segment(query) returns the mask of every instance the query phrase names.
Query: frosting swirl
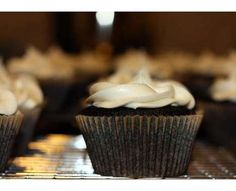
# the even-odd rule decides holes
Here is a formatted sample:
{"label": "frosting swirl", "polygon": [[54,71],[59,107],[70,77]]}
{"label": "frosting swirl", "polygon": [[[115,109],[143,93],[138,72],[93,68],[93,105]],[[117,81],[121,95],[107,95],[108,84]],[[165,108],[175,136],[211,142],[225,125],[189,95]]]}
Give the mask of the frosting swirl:
{"label": "frosting swirl", "polygon": [[105,82],[100,82],[93,84],[90,88],[90,96],[87,100],[88,104],[98,107],[107,108],[126,107],[135,109],[138,108],[156,108],[163,107],[168,105],[177,106],[185,106],[189,109],[192,109],[195,105],[195,101],[193,97],[184,86],[177,82],[173,81],[152,81],[148,74],[145,70],[141,70],[130,82],[123,84],[119,83]]}

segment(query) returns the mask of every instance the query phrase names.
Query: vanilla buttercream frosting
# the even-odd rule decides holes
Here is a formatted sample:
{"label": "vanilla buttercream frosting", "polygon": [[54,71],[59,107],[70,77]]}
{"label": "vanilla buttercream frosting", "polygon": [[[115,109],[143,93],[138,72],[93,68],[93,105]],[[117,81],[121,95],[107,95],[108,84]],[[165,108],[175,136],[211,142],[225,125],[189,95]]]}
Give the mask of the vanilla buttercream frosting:
{"label": "vanilla buttercream frosting", "polygon": [[158,108],[163,107],[168,105],[177,106],[185,106],[189,109],[194,108],[195,104],[195,100],[188,90],[181,84],[177,82],[173,81],[155,81],[151,79],[146,69],[142,69],[137,75],[132,78],[132,80],[126,83],[116,83],[108,81],[98,82],[94,84],[90,87],[90,95],[87,100],[87,104],[103,108],[109,108],[124,107],[136,109],[137,108]]}

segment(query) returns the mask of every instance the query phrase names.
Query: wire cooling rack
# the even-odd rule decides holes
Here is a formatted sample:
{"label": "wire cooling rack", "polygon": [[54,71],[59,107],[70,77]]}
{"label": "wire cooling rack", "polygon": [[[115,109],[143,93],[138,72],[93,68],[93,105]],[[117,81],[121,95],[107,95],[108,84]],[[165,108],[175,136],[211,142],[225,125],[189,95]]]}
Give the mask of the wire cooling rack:
{"label": "wire cooling rack", "polygon": [[[13,178],[26,179],[126,179],[124,178],[118,178],[101,176],[94,173],[90,160],[86,151],[86,146],[82,137],[83,136],[75,136],[52,134],[39,139],[29,144],[29,151],[25,156],[16,158],[11,162],[9,167],[5,172],[1,174],[1,179],[9,179]],[[197,141],[193,153],[192,161],[190,164],[187,174],[174,179],[184,179],[236,179],[236,158],[228,151],[225,148],[215,147],[201,141]]]}

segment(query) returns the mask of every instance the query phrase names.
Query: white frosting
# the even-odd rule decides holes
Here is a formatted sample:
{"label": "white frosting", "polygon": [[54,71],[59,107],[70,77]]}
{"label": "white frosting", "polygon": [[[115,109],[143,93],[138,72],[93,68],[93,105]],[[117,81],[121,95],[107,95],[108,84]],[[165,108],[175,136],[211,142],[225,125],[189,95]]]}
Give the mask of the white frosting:
{"label": "white frosting", "polygon": [[14,94],[9,90],[4,88],[0,88],[0,114],[3,115],[10,115],[14,114],[17,110],[17,100]]}
{"label": "white frosting", "polygon": [[215,101],[229,101],[236,102],[236,76],[231,76],[225,79],[220,79],[216,80],[210,89],[210,93],[212,97]]}
{"label": "white frosting", "polygon": [[0,63],[0,114],[3,115],[10,115],[14,114],[17,110],[17,101],[16,97],[11,90],[12,82],[7,72],[1,62]]}
{"label": "white frosting", "polygon": [[127,52],[122,55],[117,57],[115,61],[116,73],[115,73],[108,78],[107,81],[114,83],[118,83],[121,84],[130,82],[133,78],[142,68],[149,69],[151,65],[151,59],[146,52],[142,51],[134,50],[128,50]]}
{"label": "white frosting", "polygon": [[125,71],[132,74],[132,75],[137,73],[139,70],[145,66],[146,67],[150,67],[150,66],[153,61],[151,57],[144,51],[138,50],[128,50],[123,54],[115,59],[115,67],[117,71]]}
{"label": "white frosting", "polygon": [[[0,65],[0,85],[1,91],[6,90],[7,90],[7,93],[3,94],[2,100],[7,100],[7,97],[6,99],[4,98],[5,94],[8,95],[9,93],[14,94],[16,101],[17,106],[24,109],[30,109],[35,107],[43,103],[43,94],[36,80],[32,77],[28,75],[16,75],[18,76],[9,75],[8,71],[5,68],[1,63]],[[13,102],[14,103],[9,103],[9,107],[11,108],[15,108],[10,105],[14,104],[13,105],[15,104],[14,99]],[[12,99],[9,99],[12,97],[11,94],[8,100],[12,102]]]}
{"label": "white frosting", "polygon": [[73,77],[74,73],[75,73],[74,68],[74,64],[70,63],[73,62],[69,58],[69,56],[65,55],[60,51],[57,49],[52,49],[46,54],[43,53],[36,49],[37,48],[30,47],[26,52],[24,56],[20,58],[14,58],[9,61],[8,65],[8,69],[11,73],[18,74],[30,74],[39,79],[67,79]]}
{"label": "white frosting", "polygon": [[2,63],[2,61],[0,61],[0,87],[3,88],[9,89],[12,85],[12,81],[7,71]]}
{"label": "white frosting", "polygon": [[20,108],[26,109],[30,109],[34,108],[39,105],[43,103],[43,94],[41,89],[39,85],[35,79],[33,77],[24,75],[18,75],[14,80],[14,92],[17,98],[18,104]]}
{"label": "white frosting", "polygon": [[108,82],[100,82],[96,83],[90,87],[90,96],[87,100],[88,103],[96,107],[109,108],[122,107],[120,106],[131,108],[156,108],[163,107],[168,105],[177,106],[185,106],[189,109],[192,109],[195,105],[195,101],[193,97],[184,86],[177,82],[173,81],[152,81],[146,71],[141,70],[138,75],[133,78],[130,82],[125,84]]}

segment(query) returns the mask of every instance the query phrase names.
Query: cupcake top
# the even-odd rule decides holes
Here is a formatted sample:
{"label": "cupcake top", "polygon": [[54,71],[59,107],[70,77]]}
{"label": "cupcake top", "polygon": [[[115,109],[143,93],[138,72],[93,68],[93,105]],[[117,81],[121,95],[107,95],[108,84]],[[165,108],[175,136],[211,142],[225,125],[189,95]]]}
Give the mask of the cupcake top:
{"label": "cupcake top", "polygon": [[86,51],[81,53],[76,56],[74,65],[76,70],[79,74],[80,76],[84,75],[84,77],[96,76],[100,76],[105,74],[110,71],[111,67],[110,60],[110,54],[108,54],[105,52],[98,50],[100,49],[96,49],[92,51]]}
{"label": "cupcake top", "polygon": [[234,74],[232,74],[226,78],[218,79],[214,82],[210,89],[210,94],[213,100],[216,101],[227,101],[236,102],[236,75]]}
{"label": "cupcake top", "polygon": [[0,115],[11,115],[15,113],[16,113],[17,109],[17,101],[16,97],[10,90],[0,87]]}
{"label": "cupcake top", "polygon": [[204,52],[198,57],[197,57],[193,65],[192,66],[192,72],[195,73],[204,75],[219,76],[225,76],[230,70],[232,64],[233,64],[231,58],[226,56],[217,56],[214,54],[210,52]]}
{"label": "cupcake top", "polygon": [[16,113],[17,109],[17,99],[13,92],[10,89],[12,83],[2,63],[0,63],[0,115],[11,115],[15,113]]}
{"label": "cupcake top", "polygon": [[145,51],[131,49],[131,50],[126,51],[125,53],[117,57],[114,62],[115,62],[115,67],[117,71],[126,71],[132,74],[136,74],[140,69],[141,68],[145,66],[146,67],[150,67],[151,64],[153,60],[151,58]]}
{"label": "cupcake top", "polygon": [[13,91],[15,94],[17,98],[18,106],[22,109],[32,109],[42,104],[43,104],[44,99],[42,91],[36,79],[31,76],[27,75],[19,75],[15,77],[13,81]]}
{"label": "cupcake top", "polygon": [[2,63],[2,60],[0,60],[0,87],[3,88],[9,89],[12,85],[12,81],[6,69]]}
{"label": "cupcake top", "polygon": [[165,79],[171,77],[173,73],[173,70],[170,65],[164,61],[158,58],[156,59],[150,55],[146,52],[141,50],[136,50],[132,49],[127,51],[123,54],[117,57],[114,62],[115,64],[115,68],[117,72],[111,77],[115,80],[121,76],[122,75],[128,79],[128,75],[136,75],[139,71],[141,68],[145,67],[148,69],[151,76],[156,79]]}
{"label": "cupcake top", "polygon": [[151,79],[146,69],[142,69],[137,75],[132,78],[132,80],[126,83],[111,82],[107,81],[95,83],[90,88],[90,95],[87,100],[87,103],[92,106],[104,108],[111,108],[124,107],[136,109],[137,108],[158,108],[170,105],[173,106],[185,106],[189,109],[193,109],[195,105],[195,101],[193,97],[185,87],[181,84],[175,81],[155,81]]}
{"label": "cupcake top", "polygon": [[37,78],[41,80],[54,79],[67,79],[72,77],[74,73],[73,64],[69,64],[71,60],[66,57],[59,49],[53,48],[55,49],[50,49],[47,54],[45,54],[33,47],[30,47],[26,52],[21,58],[12,58],[8,63],[8,69],[11,73],[18,74],[30,74]]}
{"label": "cupcake top", "polygon": [[44,100],[42,91],[38,83],[34,77],[27,75],[23,74],[19,75],[10,75],[3,65],[1,63],[0,66],[0,88],[10,91],[14,96],[16,100],[17,104],[17,106],[21,109],[31,109],[43,103],[43,99]]}
{"label": "cupcake top", "polygon": [[69,79],[74,77],[75,73],[75,68],[74,64],[75,60],[75,56],[73,55],[68,54],[62,51],[60,48],[56,47],[51,47],[46,54],[49,64],[50,65],[52,69],[51,73],[52,77],[56,78],[57,79]]}

